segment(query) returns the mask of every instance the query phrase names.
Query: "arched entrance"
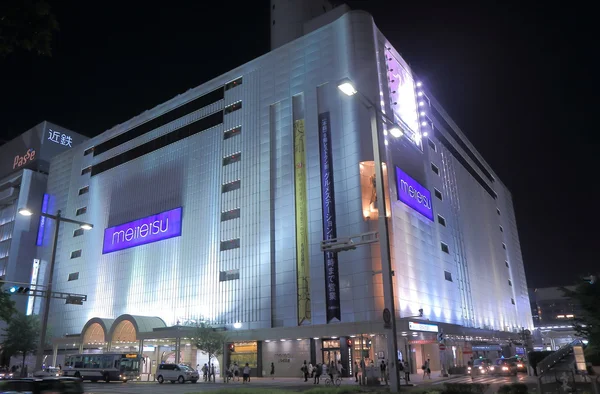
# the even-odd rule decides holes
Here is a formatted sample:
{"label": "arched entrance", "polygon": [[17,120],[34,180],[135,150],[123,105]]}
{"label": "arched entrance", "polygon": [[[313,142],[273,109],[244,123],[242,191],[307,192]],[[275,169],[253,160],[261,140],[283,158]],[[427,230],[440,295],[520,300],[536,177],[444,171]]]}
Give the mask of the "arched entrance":
{"label": "arched entrance", "polygon": [[104,351],[108,350],[108,332],[112,325],[115,319],[98,318],[96,317],[89,320],[82,329],[81,336],[81,346],[82,350],[87,349],[96,349]]}

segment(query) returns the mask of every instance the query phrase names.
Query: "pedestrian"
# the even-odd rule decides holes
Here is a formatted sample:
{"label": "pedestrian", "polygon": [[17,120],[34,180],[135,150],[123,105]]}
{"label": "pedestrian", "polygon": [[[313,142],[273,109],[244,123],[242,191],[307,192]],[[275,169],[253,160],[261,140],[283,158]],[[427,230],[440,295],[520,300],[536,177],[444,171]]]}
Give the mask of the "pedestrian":
{"label": "pedestrian", "polygon": [[272,380],[274,380],[275,368],[273,361],[271,364],[270,376],[271,374]]}
{"label": "pedestrian", "polygon": [[386,365],[384,361],[385,360],[381,360],[380,368],[380,372],[381,380],[384,381],[385,381],[386,386],[387,384]]}
{"label": "pedestrian", "polygon": [[234,372],[234,376],[237,377],[237,381],[239,382],[239,365],[238,367],[237,362],[234,362],[234,366],[233,368]]}
{"label": "pedestrian", "polygon": [[405,379],[408,385],[408,382],[410,382],[410,367],[408,361],[405,361],[404,363],[404,367]]}
{"label": "pedestrian", "polygon": [[354,372],[355,382],[358,382],[359,366],[357,361],[355,361],[354,366]]}
{"label": "pedestrian", "polygon": [[365,378],[366,376],[366,365],[364,357],[363,359],[361,359],[360,365],[361,371],[360,384],[366,384]]}
{"label": "pedestrian", "polygon": [[315,369],[313,365],[311,364],[313,363],[309,363],[308,368],[309,375],[311,379],[314,378],[314,373]]}
{"label": "pedestrian", "polygon": [[321,364],[317,363],[316,366],[315,371],[314,380],[313,384],[319,384],[320,380],[320,377],[323,371],[322,366]]}
{"label": "pedestrian", "polygon": [[205,363],[202,368],[203,375],[203,379],[205,383],[207,381],[208,373],[208,367],[206,363]]}
{"label": "pedestrian", "polygon": [[60,363],[58,366],[59,371],[62,371],[62,367]]}
{"label": "pedestrian", "polygon": [[212,377],[212,381],[215,382],[215,368],[214,363],[211,363],[210,365],[209,378],[209,382],[211,381],[211,377]]}
{"label": "pedestrian", "polygon": [[243,371],[243,383],[249,382],[250,381],[249,376],[250,378],[250,368],[248,363],[246,363],[244,368]]}
{"label": "pedestrian", "polygon": [[308,379],[308,366],[306,360],[304,360],[303,364],[301,368],[301,369],[304,379],[305,383]]}
{"label": "pedestrian", "polygon": [[431,374],[430,363],[430,359],[427,359],[426,366],[426,372],[429,379],[431,379]]}

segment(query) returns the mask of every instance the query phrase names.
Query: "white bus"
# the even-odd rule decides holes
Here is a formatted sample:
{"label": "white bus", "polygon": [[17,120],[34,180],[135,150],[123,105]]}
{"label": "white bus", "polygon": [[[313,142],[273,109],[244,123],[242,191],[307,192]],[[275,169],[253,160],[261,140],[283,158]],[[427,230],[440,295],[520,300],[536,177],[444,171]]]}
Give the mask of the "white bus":
{"label": "white bus", "polygon": [[63,369],[63,376],[76,377],[85,380],[89,380],[95,382],[102,380],[106,382],[115,381],[120,381],[125,382],[129,380],[138,380],[140,376],[140,364],[143,360],[139,354],[131,353],[106,353],[102,354],[78,354],[65,357],[65,365]]}

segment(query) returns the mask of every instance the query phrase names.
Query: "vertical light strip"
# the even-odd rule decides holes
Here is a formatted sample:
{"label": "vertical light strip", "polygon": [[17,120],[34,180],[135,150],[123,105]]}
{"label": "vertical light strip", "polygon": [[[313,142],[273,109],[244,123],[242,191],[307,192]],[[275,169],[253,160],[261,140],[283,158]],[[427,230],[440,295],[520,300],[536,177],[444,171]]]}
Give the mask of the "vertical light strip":
{"label": "vertical light strip", "polygon": [[[37,282],[39,270],[40,262],[40,260],[34,258],[33,263],[31,278],[30,282],[31,286],[30,288],[35,291]],[[29,296],[28,299],[27,307],[26,311],[26,315],[32,315],[34,306],[35,298],[34,296]]]}
{"label": "vertical light strip", "polygon": [[294,122],[294,131],[295,197],[296,231],[296,252],[297,280],[298,324],[310,323],[311,317],[310,283],[309,262],[308,231],[307,205],[306,184],[306,155],[305,148],[306,144],[305,131],[305,122],[303,118]]}
{"label": "vertical light strip", "polygon": [[[46,217],[40,215],[40,217],[37,237],[36,244],[38,246],[42,246],[43,242],[44,232],[45,227]],[[48,194],[44,194],[41,212],[43,213],[47,213],[49,196]]]}

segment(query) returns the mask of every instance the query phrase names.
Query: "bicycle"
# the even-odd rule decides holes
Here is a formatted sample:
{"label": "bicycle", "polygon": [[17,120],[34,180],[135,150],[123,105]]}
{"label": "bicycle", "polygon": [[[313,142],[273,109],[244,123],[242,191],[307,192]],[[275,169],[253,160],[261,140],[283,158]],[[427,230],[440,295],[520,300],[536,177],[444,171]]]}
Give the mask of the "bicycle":
{"label": "bicycle", "polygon": [[341,383],[342,379],[339,377],[334,377],[333,381],[329,375],[325,380],[325,384],[326,386],[330,385],[334,385],[338,387],[342,384]]}

